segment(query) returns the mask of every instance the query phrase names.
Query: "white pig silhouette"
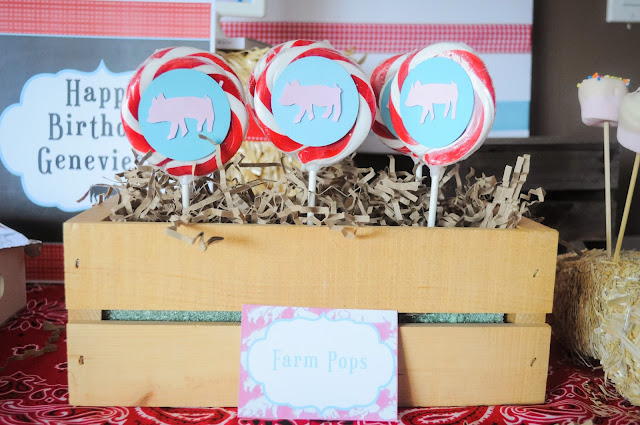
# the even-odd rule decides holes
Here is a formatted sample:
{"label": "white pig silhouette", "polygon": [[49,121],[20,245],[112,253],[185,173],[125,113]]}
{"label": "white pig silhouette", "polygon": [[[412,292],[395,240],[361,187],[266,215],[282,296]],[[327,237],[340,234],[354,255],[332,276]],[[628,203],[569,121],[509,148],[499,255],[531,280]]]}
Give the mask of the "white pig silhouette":
{"label": "white pig silhouette", "polygon": [[405,105],[410,107],[415,106],[423,106],[420,124],[423,124],[428,114],[431,113],[431,120],[435,119],[433,105],[436,104],[442,104],[446,105],[443,118],[446,118],[451,107],[451,119],[455,119],[456,110],[456,106],[458,98],[458,93],[457,84],[452,81],[451,84],[423,84],[417,80],[410,88]]}
{"label": "white pig silhouette", "polygon": [[342,90],[336,85],[333,87],[321,85],[301,86],[297,79],[292,82],[287,82],[278,103],[284,106],[289,106],[295,104],[300,107],[300,111],[294,119],[294,123],[299,123],[306,112],[309,120],[314,120],[313,105],[320,107],[327,107],[326,111],[322,116],[325,120],[333,113],[332,121],[338,122],[341,112],[341,94]]}
{"label": "white pig silhouette", "polygon": [[205,122],[207,122],[207,131],[212,133],[214,120],[214,112],[211,99],[207,96],[203,98],[197,97],[178,97],[166,99],[162,93],[157,97],[152,99],[152,103],[149,112],[148,122],[153,123],[163,122],[167,121],[171,123],[171,127],[167,139],[169,140],[175,137],[179,128],[182,130],[182,137],[184,137],[188,131],[185,121],[186,117],[197,120],[198,131],[202,131]]}

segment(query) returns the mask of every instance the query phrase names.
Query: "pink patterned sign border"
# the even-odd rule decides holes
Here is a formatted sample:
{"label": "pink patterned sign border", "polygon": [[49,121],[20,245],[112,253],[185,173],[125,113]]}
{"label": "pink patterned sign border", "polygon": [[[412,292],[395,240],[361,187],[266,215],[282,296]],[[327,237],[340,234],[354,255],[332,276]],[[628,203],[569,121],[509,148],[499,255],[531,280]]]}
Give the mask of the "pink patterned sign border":
{"label": "pink patterned sign border", "polygon": [[[397,421],[397,359],[398,337],[397,311],[338,309],[245,305],[242,312],[241,351],[240,367],[238,416],[242,418],[281,419],[321,419],[336,420]],[[344,400],[344,404],[334,402],[341,391],[347,394],[377,394],[362,403]],[[326,350],[328,356],[291,356],[291,364],[286,353],[308,348],[310,353],[324,353],[323,341],[328,341],[334,348]],[[305,375],[303,369],[293,369],[294,357],[298,357],[302,368],[305,357],[315,369],[310,371],[311,375]],[[342,347],[350,354],[340,358],[335,347]],[[316,388],[319,394],[300,395],[304,391],[315,391],[308,388]],[[356,391],[344,389],[350,385],[363,385]],[[306,397],[315,397],[311,405]],[[309,376],[315,377],[313,382],[309,382]],[[381,369],[390,372],[387,376]]]}

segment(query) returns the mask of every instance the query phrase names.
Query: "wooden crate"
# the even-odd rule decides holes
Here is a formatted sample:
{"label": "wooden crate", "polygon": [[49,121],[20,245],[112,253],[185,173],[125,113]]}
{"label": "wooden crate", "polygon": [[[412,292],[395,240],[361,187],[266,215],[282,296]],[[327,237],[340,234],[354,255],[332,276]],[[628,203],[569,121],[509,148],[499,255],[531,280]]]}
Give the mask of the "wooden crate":
{"label": "wooden crate", "polygon": [[526,219],[516,230],[385,227],[361,227],[353,240],[325,227],[299,226],[208,224],[190,226],[184,232],[224,237],[224,241],[209,247],[205,252],[165,234],[166,223],[116,223],[105,221],[109,208],[102,204],[64,223],[66,300],[69,311],[68,350],[70,403],[75,405],[230,406],[237,405],[240,338],[239,324],[158,322],[123,322],[102,320],[102,310],[239,311],[244,303],[338,308],[389,309],[407,313],[505,313],[505,324],[423,324],[401,325],[399,335],[399,405],[424,406],[543,403],[545,394],[551,329],[544,321],[552,306],[558,232]]}

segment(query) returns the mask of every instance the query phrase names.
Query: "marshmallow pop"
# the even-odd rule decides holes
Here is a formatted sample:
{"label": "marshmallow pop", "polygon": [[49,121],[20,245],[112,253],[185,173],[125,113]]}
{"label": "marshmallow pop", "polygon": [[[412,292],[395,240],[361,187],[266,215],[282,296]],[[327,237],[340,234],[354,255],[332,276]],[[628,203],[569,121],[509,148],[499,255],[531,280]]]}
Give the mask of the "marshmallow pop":
{"label": "marshmallow pop", "polygon": [[608,255],[611,255],[611,198],[609,128],[617,125],[620,105],[624,96],[628,93],[629,80],[607,75],[601,76],[597,72],[578,84],[578,96],[581,109],[581,115],[583,123],[589,126],[604,127],[604,154],[605,176],[606,232],[606,247]]}

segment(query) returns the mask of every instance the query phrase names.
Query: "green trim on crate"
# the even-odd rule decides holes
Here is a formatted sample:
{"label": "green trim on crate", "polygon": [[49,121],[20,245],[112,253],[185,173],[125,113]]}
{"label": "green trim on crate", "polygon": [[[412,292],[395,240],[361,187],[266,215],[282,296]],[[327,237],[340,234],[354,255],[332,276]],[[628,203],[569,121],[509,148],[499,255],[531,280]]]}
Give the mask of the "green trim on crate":
{"label": "green trim on crate", "polygon": [[[104,310],[102,316],[102,320],[121,321],[148,321],[171,322],[232,322],[239,323],[241,320],[241,312],[237,311],[174,311],[164,310],[160,311],[138,310]],[[505,323],[504,314],[496,313],[436,313],[414,314],[406,314],[400,313],[398,319],[399,323]]]}

